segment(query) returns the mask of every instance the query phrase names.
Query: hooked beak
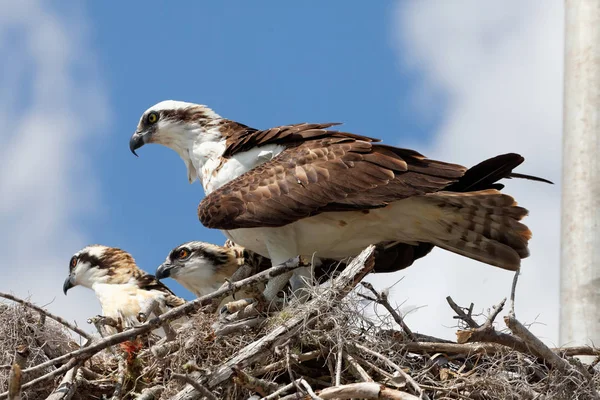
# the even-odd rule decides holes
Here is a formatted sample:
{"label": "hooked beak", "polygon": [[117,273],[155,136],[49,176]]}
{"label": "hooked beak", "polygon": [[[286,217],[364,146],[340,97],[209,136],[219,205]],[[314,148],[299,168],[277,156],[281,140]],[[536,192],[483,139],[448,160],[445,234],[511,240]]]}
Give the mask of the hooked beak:
{"label": "hooked beak", "polygon": [[173,269],[173,265],[168,263],[162,263],[157,269],[155,275],[156,279],[159,280],[169,277],[170,277],[171,271]]}
{"label": "hooked beak", "polygon": [[146,142],[146,136],[150,135],[149,134],[149,133],[140,132],[136,131],[131,137],[130,139],[129,146],[132,153],[137,157],[138,157],[137,152],[136,154],[135,150],[138,149],[143,146]]}
{"label": "hooked beak", "polygon": [[73,287],[76,286],[73,282],[73,277],[70,275],[69,275],[64,282],[63,287],[63,291],[66,296],[68,290]]}

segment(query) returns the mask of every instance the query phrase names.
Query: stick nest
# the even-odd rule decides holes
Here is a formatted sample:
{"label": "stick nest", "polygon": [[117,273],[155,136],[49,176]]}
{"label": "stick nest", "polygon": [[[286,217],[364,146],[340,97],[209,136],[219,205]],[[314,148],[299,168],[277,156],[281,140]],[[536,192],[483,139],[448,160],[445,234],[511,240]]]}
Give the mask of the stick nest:
{"label": "stick nest", "polygon": [[[61,373],[34,387],[22,388],[21,399],[51,399],[198,399],[204,397],[211,399],[328,399],[333,398],[436,399],[598,399],[599,374],[594,367],[598,361],[585,364],[572,356],[599,357],[598,349],[588,347],[550,349],[526,335],[530,332],[515,319],[511,309],[505,319],[506,332],[498,331],[500,323],[493,320],[503,311],[504,301],[491,309],[490,315],[479,322],[472,315],[473,307],[461,308],[448,299],[459,323],[458,342],[452,342],[412,332],[385,296],[368,285],[352,288],[361,279],[342,289],[334,282],[328,287],[314,289],[308,302],[292,301],[279,312],[258,311],[247,319],[238,319],[235,331],[219,336],[215,334],[225,322],[207,307],[200,307],[191,314],[172,340],[145,335],[138,335],[77,362],[69,374]],[[0,304],[0,391],[7,392],[18,346],[26,346],[30,352],[25,364],[23,384],[57,370],[68,360],[27,375],[26,369],[77,349],[80,345],[63,326],[22,305]],[[378,319],[367,318],[364,311],[374,303],[378,305]]]}

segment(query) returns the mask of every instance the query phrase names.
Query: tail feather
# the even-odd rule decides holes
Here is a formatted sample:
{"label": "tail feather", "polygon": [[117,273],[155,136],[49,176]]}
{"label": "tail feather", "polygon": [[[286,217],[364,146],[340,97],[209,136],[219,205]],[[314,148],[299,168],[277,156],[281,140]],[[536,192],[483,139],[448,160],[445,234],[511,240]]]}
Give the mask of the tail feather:
{"label": "tail feather", "polygon": [[434,238],[430,241],[437,246],[479,261],[505,269],[512,270],[519,268],[521,259],[529,256],[528,242],[531,237],[531,232],[520,220],[528,214],[527,209],[518,206],[512,197],[493,189],[464,193],[442,192],[423,196],[441,212],[430,233]]}

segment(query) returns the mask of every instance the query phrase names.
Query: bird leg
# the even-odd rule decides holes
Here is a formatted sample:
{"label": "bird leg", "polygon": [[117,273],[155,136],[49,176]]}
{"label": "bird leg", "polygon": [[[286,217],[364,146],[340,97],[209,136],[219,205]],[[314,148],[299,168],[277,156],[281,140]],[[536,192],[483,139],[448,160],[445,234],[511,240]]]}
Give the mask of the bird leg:
{"label": "bird leg", "polygon": [[[264,290],[263,295],[266,301],[270,303],[278,299],[278,294],[288,283],[294,274],[293,271],[275,277],[268,281]],[[284,265],[299,266],[301,261],[299,255],[288,260],[278,265]]]}
{"label": "bird leg", "polygon": [[[224,318],[239,311],[243,310],[250,305],[262,309],[274,305],[277,309],[277,304],[271,304],[278,300],[278,292],[283,289],[289,281],[293,274],[293,272],[288,272],[275,277],[268,281],[264,290],[262,293],[251,294],[253,298],[243,298],[243,299],[226,303],[220,310],[221,317]],[[295,257],[273,267],[283,265],[294,266],[299,265],[300,261],[300,257]]]}
{"label": "bird leg", "polygon": [[311,271],[309,266],[305,267],[301,267],[294,270],[289,282],[290,282],[291,290],[293,295],[300,303],[304,303],[309,299],[310,295],[309,289],[312,276]]}

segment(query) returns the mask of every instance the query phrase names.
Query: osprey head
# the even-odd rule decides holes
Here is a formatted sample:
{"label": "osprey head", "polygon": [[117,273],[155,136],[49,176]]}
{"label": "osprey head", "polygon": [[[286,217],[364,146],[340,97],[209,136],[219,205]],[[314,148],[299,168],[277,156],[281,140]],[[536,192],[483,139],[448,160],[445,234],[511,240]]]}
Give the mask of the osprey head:
{"label": "osprey head", "polygon": [[187,289],[199,296],[209,293],[209,291],[216,290],[228,278],[233,274],[238,267],[238,263],[235,253],[232,249],[197,241],[193,241],[182,244],[171,250],[164,263],[159,266],[155,274],[156,278],[160,280],[169,277],[173,278]]}
{"label": "osprey head", "polygon": [[188,178],[192,183],[195,178],[195,169],[191,161],[191,156],[190,152],[194,143],[202,140],[213,141],[221,138],[209,134],[211,125],[222,118],[206,106],[179,101],[167,100],[154,105],[144,112],[140,119],[135,133],[131,136],[129,144],[131,152],[137,156],[136,150],[148,143],[155,143],[164,145],[176,151],[184,161],[188,170]]}
{"label": "osprey head", "polygon": [[84,248],[72,256],[69,265],[69,274],[63,285],[63,291],[66,295],[68,290],[73,287],[79,285],[89,288],[98,283],[111,284],[125,283],[132,278],[134,271],[138,269],[132,256],[128,253],[120,249],[99,245],[91,245]]}

